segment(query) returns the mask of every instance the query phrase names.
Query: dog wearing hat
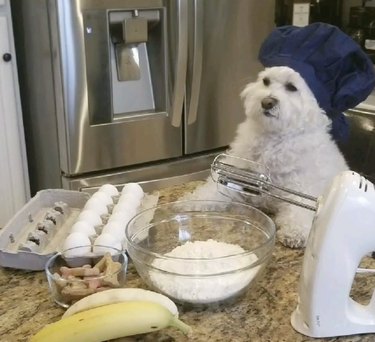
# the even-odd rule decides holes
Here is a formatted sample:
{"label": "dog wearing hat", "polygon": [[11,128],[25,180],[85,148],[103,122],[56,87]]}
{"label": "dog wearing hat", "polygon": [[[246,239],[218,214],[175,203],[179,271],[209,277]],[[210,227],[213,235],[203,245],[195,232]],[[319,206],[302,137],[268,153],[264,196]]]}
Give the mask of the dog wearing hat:
{"label": "dog wearing hat", "polygon": [[[247,85],[241,94],[246,116],[244,121],[238,126],[236,135],[228,150],[228,154],[256,162],[269,168],[272,183],[317,197],[322,194],[324,190],[338,173],[348,169],[346,162],[334,140],[346,135],[342,111],[364,100],[374,87],[375,81],[373,67],[366,69],[370,65],[367,58],[353,41],[349,40],[350,52],[342,56],[344,48],[341,44],[349,38],[335,27],[330,25],[318,23],[304,28],[289,26],[276,29],[264,43],[260,52],[260,60],[266,68],[259,74],[257,80]],[[247,202],[273,215],[278,231],[278,238],[284,245],[294,248],[300,248],[305,246],[312,224],[314,212],[279,200],[264,196],[246,197],[233,194],[232,200],[239,200]],[[228,197],[218,191],[216,183],[209,177],[205,183],[183,199],[213,199],[228,200]],[[317,47],[330,41],[329,58],[323,61],[315,55],[321,53]],[[355,54],[355,64],[348,65],[346,58],[349,53]],[[340,47],[339,58],[332,60],[334,46]],[[306,47],[299,51],[294,44],[298,41]],[[336,70],[331,64],[336,62]]]}
{"label": "dog wearing hat", "polygon": [[[270,67],[260,73],[256,81],[247,85],[241,94],[245,109],[246,119],[238,126],[236,136],[229,149],[228,154],[253,161],[266,166],[270,171],[272,183],[315,196],[320,195],[336,174],[343,170],[348,169],[346,163],[330,134],[331,122],[319,106],[313,94],[300,74],[288,67]],[[274,199],[266,197],[241,197],[233,198],[248,202],[273,215],[278,229],[278,238],[284,245],[295,248],[304,247],[311,227],[314,212]],[[209,178],[204,185],[195,190],[189,197],[197,199],[213,199],[228,200],[228,197],[219,192],[213,180]]]}

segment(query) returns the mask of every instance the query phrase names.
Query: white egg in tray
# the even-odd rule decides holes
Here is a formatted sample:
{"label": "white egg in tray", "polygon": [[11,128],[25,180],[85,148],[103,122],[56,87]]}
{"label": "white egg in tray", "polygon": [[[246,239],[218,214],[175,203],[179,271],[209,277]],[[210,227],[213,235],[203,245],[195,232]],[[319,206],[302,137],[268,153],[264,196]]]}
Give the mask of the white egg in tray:
{"label": "white egg in tray", "polygon": [[[141,209],[145,209],[145,203],[150,208],[150,197],[146,196],[141,186],[136,183],[127,183],[123,187],[120,193],[117,188],[108,184],[104,185],[95,192],[85,204],[81,213],[77,218],[64,242],[61,247],[62,251],[85,245],[91,245],[94,253],[103,251],[104,246],[115,248],[120,250],[125,249],[125,228],[127,224]],[[156,205],[158,197],[154,197],[151,204]],[[111,253],[114,249],[108,249]]]}
{"label": "white egg in tray", "polygon": [[0,232],[0,266],[31,270],[43,270],[45,263],[51,255],[58,251],[84,245],[91,245],[92,252],[102,252],[102,246],[107,246],[124,249],[125,227],[128,221],[139,211],[155,206],[158,201],[158,194],[153,195],[145,194],[138,183],[126,183],[120,193],[114,185],[106,184],[101,187],[92,195],[82,192],[58,189],[54,190],[50,189],[39,191],[7,224]]}

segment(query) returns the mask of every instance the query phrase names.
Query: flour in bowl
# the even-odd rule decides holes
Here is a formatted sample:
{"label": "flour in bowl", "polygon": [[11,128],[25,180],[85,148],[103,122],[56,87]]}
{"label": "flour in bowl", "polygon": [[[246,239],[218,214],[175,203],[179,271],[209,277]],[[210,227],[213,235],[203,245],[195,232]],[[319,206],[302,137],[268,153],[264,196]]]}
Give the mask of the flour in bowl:
{"label": "flour in bowl", "polygon": [[[152,282],[159,290],[172,297],[178,300],[198,304],[203,304],[223,300],[231,297],[245,288],[252,280],[258,272],[261,266],[259,265],[252,268],[248,268],[256,262],[257,258],[255,254],[250,254],[243,256],[238,256],[246,251],[239,245],[224,243],[210,239],[206,241],[201,241],[187,242],[183,245],[176,247],[171,252],[164,254],[167,256],[185,259],[158,259],[153,261],[152,266],[167,273],[152,270],[149,275]],[[217,260],[209,260],[213,258],[222,258]]]}

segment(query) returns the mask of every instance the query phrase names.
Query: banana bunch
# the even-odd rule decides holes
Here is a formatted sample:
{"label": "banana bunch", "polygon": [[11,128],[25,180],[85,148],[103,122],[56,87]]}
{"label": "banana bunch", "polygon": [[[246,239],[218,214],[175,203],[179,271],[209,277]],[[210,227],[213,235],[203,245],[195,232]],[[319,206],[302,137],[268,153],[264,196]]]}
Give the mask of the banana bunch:
{"label": "banana bunch", "polygon": [[[47,325],[35,335],[31,338],[30,342],[100,342],[122,337],[146,333],[156,331],[168,327],[175,327],[179,329],[187,335],[191,333],[191,328],[180,320],[178,318],[178,312],[170,304],[164,305],[170,301],[166,296],[144,290],[135,291],[132,289],[116,289],[117,291],[107,294],[110,290],[102,292],[83,298],[75,304],[76,308],[66,315],[60,320],[54,323]],[[146,293],[146,300],[138,298]],[[155,294],[154,300],[149,300],[147,296],[151,297]],[[118,298],[124,298],[128,298],[124,301],[118,301]],[[130,295],[126,290],[131,290]],[[83,304],[79,302],[84,300]]]}

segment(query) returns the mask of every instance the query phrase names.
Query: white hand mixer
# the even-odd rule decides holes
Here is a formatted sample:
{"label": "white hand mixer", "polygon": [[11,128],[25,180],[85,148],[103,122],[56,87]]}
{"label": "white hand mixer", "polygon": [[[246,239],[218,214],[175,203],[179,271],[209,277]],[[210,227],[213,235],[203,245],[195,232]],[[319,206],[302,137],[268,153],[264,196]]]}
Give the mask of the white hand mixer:
{"label": "white hand mixer", "polygon": [[[212,162],[211,171],[213,179],[220,185],[243,194],[252,196],[262,194],[266,194],[299,206],[316,211],[305,251],[302,271],[300,276],[298,305],[291,317],[291,323],[294,329],[303,334],[312,337],[330,337],[375,332],[375,290],[368,305],[363,305],[355,301],[350,297],[350,293],[356,272],[362,258],[375,249],[375,194],[374,185],[356,172],[346,171],[338,174],[324,194],[317,199],[313,197],[272,184],[269,174],[258,173],[259,165],[251,161],[229,155],[221,154]],[[279,194],[283,192],[301,198],[296,200]],[[305,205],[304,200],[312,201],[313,205]]]}

